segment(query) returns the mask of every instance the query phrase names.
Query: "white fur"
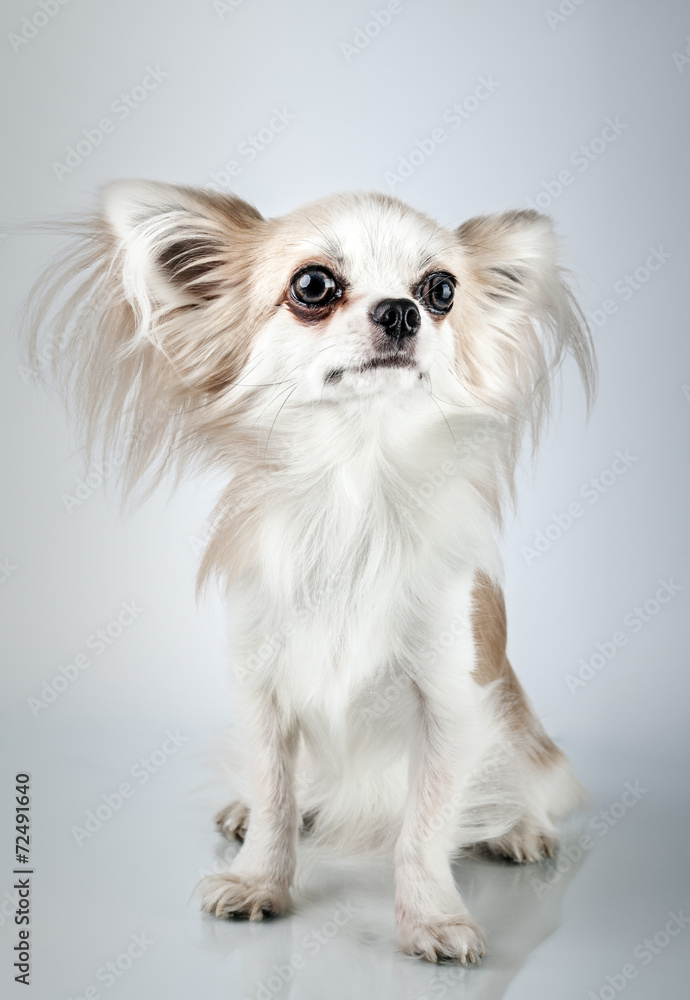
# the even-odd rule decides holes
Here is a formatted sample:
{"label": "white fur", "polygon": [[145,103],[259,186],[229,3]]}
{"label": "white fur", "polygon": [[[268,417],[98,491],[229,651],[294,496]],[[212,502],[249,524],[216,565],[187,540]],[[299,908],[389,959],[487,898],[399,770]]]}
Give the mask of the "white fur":
{"label": "white fur", "polygon": [[[228,477],[204,571],[226,578],[238,700],[251,764],[250,813],[243,804],[224,811],[218,821],[228,835],[247,832],[232,868],[201,883],[202,906],[219,915],[260,916],[288,908],[301,815],[311,820],[315,841],[344,849],[394,852],[397,872],[396,907],[404,950],[428,958],[474,961],[485,948],[451,876],[449,857],[477,843],[519,860],[533,860],[555,849],[555,819],[577,805],[582,791],[562,755],[536,760],[539,722],[516,734],[499,682],[479,683],[473,596],[478,577],[499,583],[502,570],[495,535],[525,427],[537,435],[549,405],[550,382],[566,351],[574,355],[587,379],[593,376],[588,337],[559,270],[550,223],[532,212],[474,220],[452,233],[396,201],[382,196],[337,196],[277,220],[265,220],[238,200],[162,185],[126,182],[108,188],[95,235],[37,305],[35,327],[86,261],[92,270],[57,321],[64,384],[74,392],[91,434],[112,442],[132,433],[129,483],[150,471],[200,460]],[[436,317],[423,305],[407,368],[365,367],[386,348],[369,315],[382,298],[415,299],[415,290],[428,270],[445,270],[457,279],[456,301],[448,317]],[[290,304],[290,276],[310,262],[329,266],[346,284],[343,302],[316,324],[305,322]],[[157,404],[164,414],[142,429]],[[73,319],[72,341],[61,343]]]}

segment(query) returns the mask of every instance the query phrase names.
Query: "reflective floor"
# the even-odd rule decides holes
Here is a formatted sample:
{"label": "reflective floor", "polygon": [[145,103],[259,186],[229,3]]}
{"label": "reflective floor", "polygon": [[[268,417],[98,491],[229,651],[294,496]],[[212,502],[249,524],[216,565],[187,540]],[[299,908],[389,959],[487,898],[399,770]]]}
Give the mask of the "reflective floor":
{"label": "reflective floor", "polygon": [[[457,865],[455,874],[475,917],[488,933],[488,954],[479,967],[435,966],[403,956],[397,949],[392,910],[393,881],[391,868],[384,863],[350,864],[320,861],[304,853],[294,915],[252,924],[220,921],[201,914],[191,892],[198,877],[232,859],[235,849],[214,832],[212,818],[226,793],[209,779],[208,756],[212,743],[207,733],[128,720],[115,729],[46,715],[40,730],[52,747],[49,755],[32,744],[31,733],[6,718],[5,734],[16,728],[11,767],[33,765],[32,995],[42,1000],[188,998],[336,1000],[433,1000],[440,997],[609,1000],[623,991],[629,1000],[679,1000],[687,996],[690,947],[690,904],[686,822],[677,805],[683,774],[628,757],[625,762],[588,750],[571,748],[595,797],[589,812],[569,828],[558,860],[530,866],[470,859]],[[16,933],[9,871],[12,849],[5,827],[2,854],[8,861],[2,895],[0,945],[7,970]],[[123,758],[122,745],[143,747],[141,757]],[[12,982],[10,995],[26,995]]]}

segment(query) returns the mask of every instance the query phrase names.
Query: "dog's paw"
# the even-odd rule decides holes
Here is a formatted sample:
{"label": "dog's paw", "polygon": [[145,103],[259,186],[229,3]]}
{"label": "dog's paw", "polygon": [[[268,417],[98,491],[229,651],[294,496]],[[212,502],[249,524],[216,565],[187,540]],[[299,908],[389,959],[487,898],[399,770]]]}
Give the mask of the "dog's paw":
{"label": "dog's paw", "polygon": [[400,928],[401,939],[404,952],[410,955],[423,958],[431,962],[458,962],[464,965],[478,961],[485,954],[485,944],[483,934],[468,916],[459,915],[455,917],[434,919],[426,921],[402,921]]}
{"label": "dog's paw", "polygon": [[530,863],[537,862],[547,857],[552,859],[558,850],[559,842],[557,836],[526,824],[519,824],[502,837],[485,842],[480,845],[481,849],[493,855],[519,863]]}
{"label": "dog's paw", "polygon": [[203,910],[217,917],[256,920],[261,920],[265,916],[276,916],[284,913],[289,905],[289,893],[255,876],[228,871],[209,875],[202,879],[197,889]]}
{"label": "dog's paw", "polygon": [[[236,800],[219,811],[215,817],[215,824],[218,829],[227,839],[232,841],[236,840],[241,842],[246,839],[251,809],[248,804],[241,800]],[[315,810],[303,813],[300,833],[307,835],[312,832],[319,813]]]}
{"label": "dog's paw", "polygon": [[247,832],[250,812],[249,806],[241,800],[236,800],[218,812],[215,818],[215,822],[218,829],[227,839],[244,841]]}

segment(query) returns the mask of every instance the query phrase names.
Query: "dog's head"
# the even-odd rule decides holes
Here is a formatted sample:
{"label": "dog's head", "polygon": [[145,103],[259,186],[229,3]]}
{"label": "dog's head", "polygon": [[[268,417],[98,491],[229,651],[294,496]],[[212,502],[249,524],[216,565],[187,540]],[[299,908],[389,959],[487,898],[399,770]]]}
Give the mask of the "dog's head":
{"label": "dog's head", "polygon": [[[146,435],[150,456],[184,439],[198,449],[202,438],[219,440],[231,425],[237,430],[248,413],[254,423],[274,419],[276,407],[328,406],[368,400],[407,404],[411,395],[433,395],[444,411],[495,412],[519,429],[528,421],[536,428],[548,405],[550,377],[567,350],[575,355],[588,385],[593,374],[589,337],[559,269],[550,220],[530,210],[483,217],[446,229],[394,198],[378,194],[344,194],[321,199],[283,217],[267,220],[241,199],[209,191],[141,181],[123,181],[110,184],[103,193],[100,214],[68,267],[67,278],[84,277],[80,292],[71,298],[73,336],[67,350],[69,374],[77,379],[82,412],[93,428],[112,432],[126,414],[135,433],[156,405],[171,417]],[[138,464],[145,466],[146,449],[138,437]],[[63,325],[69,326],[69,311],[62,311]]]}
{"label": "dog's head", "polygon": [[[163,350],[166,333],[188,379],[216,388],[235,385],[250,366],[267,384],[289,379],[295,388],[291,402],[324,401],[441,387],[464,405],[494,406],[506,413],[533,396],[562,346],[571,346],[582,361],[587,343],[558,270],[555,243],[549,220],[530,210],[477,219],[448,230],[394,198],[376,194],[343,194],[317,201],[281,218],[267,220],[238,198],[160,184],[120,181],[105,189],[103,200],[103,223],[116,239],[127,296]],[[194,333],[203,314],[207,321],[200,340]],[[180,335],[169,327],[173,315]]]}

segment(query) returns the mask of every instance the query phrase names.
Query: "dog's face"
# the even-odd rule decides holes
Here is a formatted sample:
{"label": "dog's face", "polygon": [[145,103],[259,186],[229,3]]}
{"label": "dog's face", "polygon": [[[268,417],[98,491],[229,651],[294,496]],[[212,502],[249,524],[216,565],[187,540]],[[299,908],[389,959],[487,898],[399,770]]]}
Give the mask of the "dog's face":
{"label": "dog's face", "polygon": [[102,218],[119,280],[135,316],[142,352],[154,346],[180,383],[185,406],[233,403],[247,390],[259,402],[282,387],[291,405],[384,399],[432,391],[452,406],[490,408],[520,420],[536,416],[547,400],[549,370],[567,348],[573,351],[586,371],[589,347],[558,269],[554,238],[548,218],[526,211],[476,218],[455,229],[446,229],[396,199],[380,194],[347,194],[325,198],[278,219],[266,219],[240,199],[200,190],[143,182],[118,182],[105,190]]}
{"label": "dog's face", "polygon": [[272,372],[286,378],[301,373],[294,398],[334,401],[360,396],[389,395],[419,390],[419,381],[455,364],[455,332],[449,322],[458,292],[458,246],[455,240],[430,221],[393,200],[375,196],[329,199],[304,209],[280,222],[274,240],[281,243],[280,266],[275,268],[275,311],[259,335],[255,351],[280,360]]}

